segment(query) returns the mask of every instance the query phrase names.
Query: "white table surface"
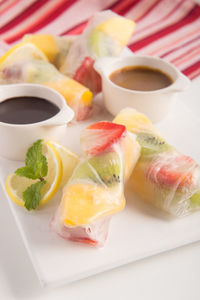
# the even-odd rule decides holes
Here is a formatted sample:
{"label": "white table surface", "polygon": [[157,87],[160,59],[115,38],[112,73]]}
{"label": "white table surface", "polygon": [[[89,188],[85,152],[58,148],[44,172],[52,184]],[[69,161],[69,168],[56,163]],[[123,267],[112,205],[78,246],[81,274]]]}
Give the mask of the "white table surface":
{"label": "white table surface", "polygon": [[[45,289],[41,287],[34,271],[31,263],[7,203],[2,198],[0,214],[0,299],[7,300],[17,299],[54,300],[66,299],[75,300],[84,299],[91,300],[107,299],[156,300],[200,300],[200,242],[189,245],[133,263],[71,284],[54,289]],[[193,83],[196,94],[193,104],[196,109],[196,117],[198,117],[200,110],[199,94],[200,78]],[[184,95],[184,101],[187,105],[191,100],[191,95],[187,91]]]}

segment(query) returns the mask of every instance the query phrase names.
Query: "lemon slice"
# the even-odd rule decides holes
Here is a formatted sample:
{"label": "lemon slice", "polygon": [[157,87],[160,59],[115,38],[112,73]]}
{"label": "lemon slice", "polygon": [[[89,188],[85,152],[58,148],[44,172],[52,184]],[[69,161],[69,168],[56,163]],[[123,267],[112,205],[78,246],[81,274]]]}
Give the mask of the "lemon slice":
{"label": "lemon slice", "polygon": [[[60,157],[57,151],[53,145],[47,142],[44,146],[44,151],[48,161],[48,174],[44,179],[46,180],[46,184],[42,187],[41,194],[41,200],[39,204],[40,206],[46,203],[55,195],[59,188],[61,183],[63,170],[62,169],[62,162]],[[15,203],[21,206],[24,206],[23,193],[29,185],[30,186],[37,181],[23,177],[18,176],[15,174],[9,174],[6,180],[5,188],[8,195]]]}
{"label": "lemon slice", "polygon": [[38,48],[34,45],[30,43],[19,43],[13,47],[7,52],[2,56],[0,58],[0,65],[4,63],[16,61],[20,60],[22,58],[36,58],[42,60],[48,61],[47,56]]}
{"label": "lemon slice", "polygon": [[78,163],[79,162],[79,158],[78,155],[77,155],[62,145],[54,141],[48,141],[48,143],[55,147],[61,159],[63,167],[62,180],[60,185],[61,189],[68,181],[72,174],[74,169]]}

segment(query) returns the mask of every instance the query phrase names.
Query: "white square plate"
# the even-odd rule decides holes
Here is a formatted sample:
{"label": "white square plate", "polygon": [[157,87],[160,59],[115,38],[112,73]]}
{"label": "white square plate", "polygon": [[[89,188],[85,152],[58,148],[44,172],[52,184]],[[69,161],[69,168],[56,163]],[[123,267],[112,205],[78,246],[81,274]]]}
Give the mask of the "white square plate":
{"label": "white square plate", "polygon": [[[28,212],[14,204],[11,200],[7,198],[5,191],[0,190],[0,195],[5,201],[9,201],[10,207],[27,249],[34,267],[43,286],[49,285],[54,286],[70,282],[131,262],[196,241],[200,239],[200,211],[189,216],[182,218],[169,220],[163,214],[144,202],[138,198],[126,187],[127,205],[124,211],[113,217],[111,224],[108,241],[103,249],[96,249],[86,245],[63,240],[50,230],[49,224],[59,200],[59,194],[46,206],[35,212]],[[200,113],[200,106],[197,101],[200,80],[198,79],[192,83],[191,88],[176,101],[173,106],[171,112],[165,120],[157,126],[170,143],[177,147],[180,151],[193,157],[200,163],[200,128],[198,118],[198,110]],[[0,158],[1,169],[0,174],[1,185],[4,186],[4,182],[7,175],[15,170],[22,163],[5,160]],[[79,133],[81,129],[87,126],[88,122],[84,122],[76,127],[71,127],[73,139],[75,138],[71,147],[75,152],[79,153]],[[102,119],[111,119],[111,116],[103,110],[96,119],[90,120],[90,123]]]}

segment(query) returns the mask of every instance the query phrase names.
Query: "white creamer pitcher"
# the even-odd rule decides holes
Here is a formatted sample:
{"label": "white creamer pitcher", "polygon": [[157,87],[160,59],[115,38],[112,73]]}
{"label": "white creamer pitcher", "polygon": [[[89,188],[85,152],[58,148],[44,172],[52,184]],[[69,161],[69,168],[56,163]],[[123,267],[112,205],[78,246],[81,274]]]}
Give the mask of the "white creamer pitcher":
{"label": "white creamer pitcher", "polygon": [[[145,114],[150,118],[152,122],[160,122],[166,115],[169,112],[171,104],[177,93],[186,89],[190,85],[190,80],[174,66],[166,61],[156,57],[134,55],[128,52],[117,58],[110,58],[108,57],[100,59],[96,61],[94,67],[101,76],[102,78],[102,87],[104,103],[105,106],[108,111],[115,116],[122,109],[126,107],[131,107]],[[109,77],[114,71],[119,70],[125,67],[130,67],[133,66],[144,66],[159,70],[169,76],[174,82],[165,88],[152,91],[139,91],[127,89],[119,86],[112,82]]]}
{"label": "white creamer pitcher", "polygon": [[14,84],[10,85],[0,85],[0,102],[4,101],[7,99],[15,97],[24,97],[29,96],[42,98],[49,101],[58,106],[59,110],[57,114],[50,118],[40,122],[28,124],[12,124],[0,122],[0,156],[10,159],[15,160],[24,160],[27,149],[38,139],[50,140],[49,139],[59,142],[67,138],[67,123],[73,119],[74,113],[70,107],[66,103],[64,97],[54,90],[50,88],[41,85],[33,84]]}

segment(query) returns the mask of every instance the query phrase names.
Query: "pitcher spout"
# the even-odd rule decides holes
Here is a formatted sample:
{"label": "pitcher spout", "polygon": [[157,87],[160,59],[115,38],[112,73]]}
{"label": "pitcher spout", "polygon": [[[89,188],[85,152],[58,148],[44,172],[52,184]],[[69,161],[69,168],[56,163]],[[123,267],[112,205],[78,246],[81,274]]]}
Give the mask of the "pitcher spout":
{"label": "pitcher spout", "polygon": [[42,125],[44,126],[59,126],[64,125],[68,123],[73,119],[74,115],[74,113],[72,109],[66,105],[66,107],[63,107],[57,115],[56,115],[52,118],[47,120],[45,124]]}
{"label": "pitcher spout", "polygon": [[171,91],[174,92],[180,92],[185,90],[189,87],[191,83],[190,79],[183,74],[184,73],[179,72],[179,75],[177,79],[172,86],[172,87]]}

